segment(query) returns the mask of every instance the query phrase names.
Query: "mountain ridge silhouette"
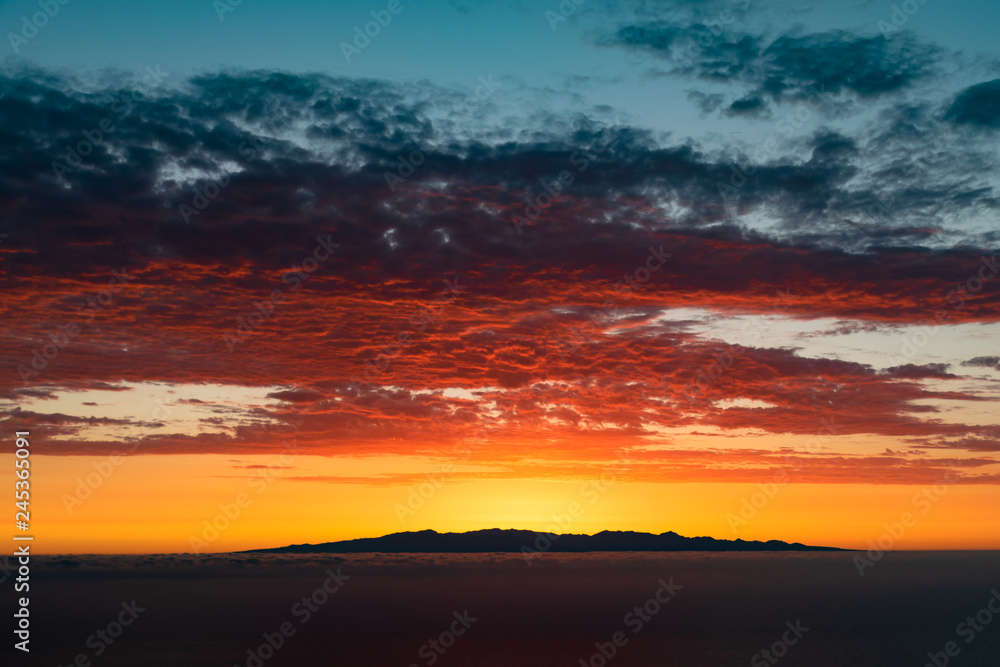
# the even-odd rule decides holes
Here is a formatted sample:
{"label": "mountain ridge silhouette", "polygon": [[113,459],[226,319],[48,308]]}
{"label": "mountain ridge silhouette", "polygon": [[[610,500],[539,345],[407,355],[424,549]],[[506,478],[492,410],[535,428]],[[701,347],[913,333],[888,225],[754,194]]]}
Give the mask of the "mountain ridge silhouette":
{"label": "mountain ridge silhouette", "polygon": [[722,540],[704,536],[696,537],[684,537],[672,531],[657,534],[632,531],[602,531],[593,535],[541,533],[527,530],[493,528],[457,533],[442,533],[432,530],[398,532],[376,537],[312,544],[296,544],[278,547],[245,550],[238,553],[519,553],[529,550],[568,553],[599,552],[672,551],[851,551],[835,547],[812,546],[775,540],[764,541]]}

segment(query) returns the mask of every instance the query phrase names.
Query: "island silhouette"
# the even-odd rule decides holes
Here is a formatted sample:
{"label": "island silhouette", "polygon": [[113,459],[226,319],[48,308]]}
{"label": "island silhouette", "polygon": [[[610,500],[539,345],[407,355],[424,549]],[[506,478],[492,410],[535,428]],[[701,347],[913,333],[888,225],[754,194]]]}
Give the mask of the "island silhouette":
{"label": "island silhouette", "polygon": [[850,551],[836,547],[812,546],[775,540],[763,541],[727,540],[708,537],[685,537],[671,531],[658,534],[629,531],[602,531],[593,535],[579,534],[553,534],[524,530],[495,528],[456,533],[442,533],[432,530],[400,532],[377,537],[312,544],[302,544],[247,550],[238,553],[476,553],[499,552],[525,553],[536,552],[623,552],[716,551],[723,552],[746,551]]}

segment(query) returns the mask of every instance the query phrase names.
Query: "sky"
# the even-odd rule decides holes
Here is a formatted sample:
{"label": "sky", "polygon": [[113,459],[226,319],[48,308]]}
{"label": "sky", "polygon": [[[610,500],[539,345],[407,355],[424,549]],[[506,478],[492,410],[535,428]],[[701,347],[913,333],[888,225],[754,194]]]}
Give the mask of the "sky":
{"label": "sky", "polygon": [[1000,498],[1000,271],[996,262],[1000,68],[994,34],[1000,6],[986,2],[595,2],[453,2],[75,1],[52,5],[0,1],[6,53],[0,68],[0,271],[3,332],[0,418],[9,436],[0,483],[13,485],[13,433],[30,431],[33,528],[41,553],[211,552],[368,537],[402,530],[514,528],[560,533],[635,530],[866,548],[905,521],[896,549],[998,549]]}

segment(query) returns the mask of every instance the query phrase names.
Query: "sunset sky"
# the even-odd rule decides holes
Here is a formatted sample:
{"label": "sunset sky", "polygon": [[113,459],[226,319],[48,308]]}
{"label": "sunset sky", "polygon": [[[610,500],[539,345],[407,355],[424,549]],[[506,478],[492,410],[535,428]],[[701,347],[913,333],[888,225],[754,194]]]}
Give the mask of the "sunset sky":
{"label": "sunset sky", "polygon": [[400,530],[506,528],[582,533],[635,530],[866,548],[909,511],[915,517],[896,549],[1000,549],[1000,226],[1000,61],[997,2],[910,1],[898,15],[892,2],[713,1],[604,3],[596,0],[262,2],[69,2],[36,31],[22,32],[36,2],[0,1],[5,57],[0,74],[0,265],[3,329],[0,417],[6,439],[0,485],[11,489],[14,431],[31,431],[32,527],[41,554],[224,551],[375,536]]}

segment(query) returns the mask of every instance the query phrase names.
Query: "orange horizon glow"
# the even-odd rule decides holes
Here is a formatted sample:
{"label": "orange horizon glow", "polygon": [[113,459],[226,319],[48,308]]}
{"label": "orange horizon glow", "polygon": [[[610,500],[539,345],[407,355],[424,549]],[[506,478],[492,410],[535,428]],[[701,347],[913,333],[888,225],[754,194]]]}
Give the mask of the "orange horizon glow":
{"label": "orange horizon glow", "polygon": [[[908,511],[916,520],[890,550],[1000,550],[1000,536],[986,520],[1000,512],[1000,496],[993,485],[953,484],[945,486],[913,485],[768,483],[764,489],[753,483],[658,483],[629,481],[625,476],[553,480],[527,479],[490,479],[443,483],[438,489],[416,485],[294,481],[288,471],[234,473],[226,457],[204,456],[137,456],[125,460],[81,503],[65,503],[83,478],[104,458],[33,456],[33,551],[40,554],[214,553],[381,536],[390,533],[431,529],[440,532],[460,532],[491,528],[512,528],[541,532],[591,534],[607,529],[658,533],[672,531],[688,537],[707,536],[718,539],[775,540],[852,549],[869,549],[868,540],[876,541]],[[241,493],[249,500],[229,526],[194,550],[191,538],[205,539],[205,520],[224,527],[223,508],[234,514]],[[316,459],[304,463],[312,471],[338,467],[342,462]],[[5,464],[0,484],[14,483]],[[572,502],[581,505],[575,519],[568,514]],[[266,466],[274,457],[247,457]]]}

